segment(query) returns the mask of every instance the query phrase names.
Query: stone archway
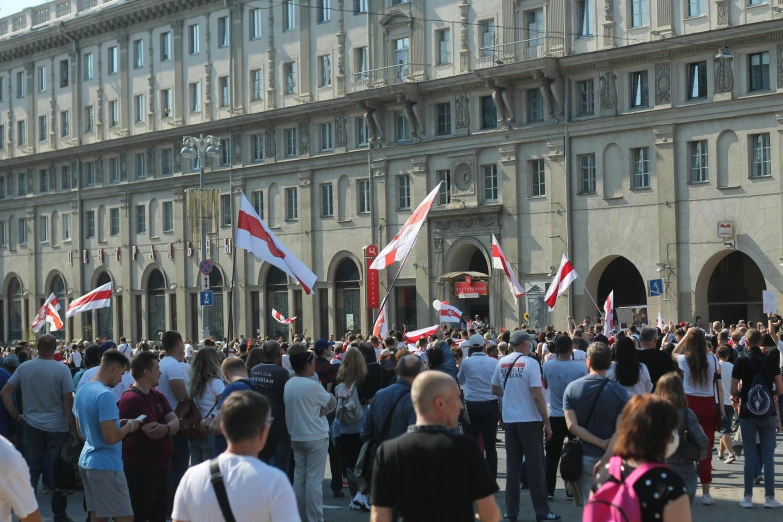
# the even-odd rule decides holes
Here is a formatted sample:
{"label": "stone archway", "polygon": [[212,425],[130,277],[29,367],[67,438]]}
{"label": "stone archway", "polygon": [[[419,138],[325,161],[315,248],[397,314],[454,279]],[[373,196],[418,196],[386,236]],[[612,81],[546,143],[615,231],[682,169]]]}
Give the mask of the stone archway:
{"label": "stone archway", "polygon": [[724,320],[728,324],[736,323],[740,319],[755,321],[763,319],[762,292],[768,288],[760,267],[751,256],[741,251],[719,251],[707,260],[698,277],[695,290],[696,315],[702,317],[703,322]]}
{"label": "stone archway", "polygon": [[445,265],[447,267],[446,274],[463,273],[472,273],[471,278],[475,280],[478,273],[486,277],[487,295],[481,295],[477,297],[461,299],[456,296],[455,283],[466,281],[466,275],[458,275],[443,281],[444,285],[442,300],[447,300],[459,308],[463,313],[472,318],[478,314],[483,321],[488,317],[492,325],[491,313],[493,309],[491,295],[492,288],[491,281],[491,264],[487,251],[481,243],[471,238],[463,240],[454,244],[448,253]]}
{"label": "stone archway", "polygon": [[[632,307],[646,308],[647,302],[647,294],[645,282],[641,274],[633,262],[622,256],[612,255],[602,259],[594,265],[585,281],[585,286],[590,294],[594,297],[599,310],[595,310],[595,305],[591,304],[592,310],[591,317],[599,315],[603,316],[603,305],[610,292],[614,291],[614,302],[615,308]],[[646,321],[646,310],[643,310],[644,316],[641,320]],[[619,315],[615,316],[620,319]]]}

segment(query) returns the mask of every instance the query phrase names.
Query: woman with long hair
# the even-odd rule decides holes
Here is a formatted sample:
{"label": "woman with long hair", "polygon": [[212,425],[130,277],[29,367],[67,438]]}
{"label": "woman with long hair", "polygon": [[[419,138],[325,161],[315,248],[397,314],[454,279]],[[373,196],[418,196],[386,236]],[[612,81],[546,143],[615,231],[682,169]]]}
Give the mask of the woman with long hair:
{"label": "woman with long hair", "polygon": [[[191,368],[188,383],[188,394],[193,399],[202,418],[202,423],[209,424],[208,418],[215,416],[216,405],[220,402],[225,387],[220,368],[221,362],[216,348],[204,347],[196,352]],[[191,457],[191,466],[213,458],[213,443],[214,435],[207,434],[199,439],[189,439],[188,443]]]}
{"label": "woman with long hair", "polygon": [[691,434],[693,442],[699,451],[699,456],[706,455],[708,439],[701,427],[695,414],[687,405],[682,378],[675,372],[666,373],[658,380],[654,394],[665,399],[673,405],[678,410],[678,432],[680,436],[680,443],[676,452],[665,461],[669,467],[679,475],[685,483],[691,504],[695,497],[697,486],[697,465],[698,459],[694,459],[686,446],[686,442],[683,438],[686,430]]}
{"label": "woman with long hair", "polygon": [[712,466],[711,462],[714,433],[719,430],[721,421],[725,413],[723,408],[716,408],[715,392],[717,388],[717,404],[723,404],[723,387],[714,385],[721,377],[721,368],[715,355],[708,354],[706,338],[703,330],[693,327],[686,332],[673,351],[673,356],[683,374],[684,390],[688,407],[695,413],[701,427],[708,438],[708,452],[706,457],[698,462],[699,474],[702,487],[702,502],[705,506],[714,504],[714,500],[710,494],[710,485],[712,481]]}
{"label": "woman with long hair", "polygon": [[345,400],[354,394],[363,408],[363,415],[355,423],[343,423],[337,415],[331,427],[331,437],[335,446],[338,450],[345,468],[352,500],[348,508],[355,510],[369,511],[369,503],[367,497],[360,492],[355,480],[355,464],[362,446],[361,432],[368,409],[363,393],[362,386],[367,377],[367,365],[363,354],[358,348],[350,347],[347,351],[343,360],[339,367],[336,381],[337,385],[336,390],[338,401]]}
{"label": "woman with long hair", "polygon": [[652,392],[653,387],[648,368],[644,363],[640,363],[638,359],[638,351],[635,345],[632,337],[626,336],[616,342],[615,347],[615,362],[607,372],[606,376],[622,385],[628,392],[630,396]]}
{"label": "woman with long hair", "polygon": [[[640,503],[641,518],[630,522],[690,522],[692,518],[690,504],[683,480],[663,463],[676,452],[679,442],[677,410],[671,403],[661,397],[649,394],[632,396],[624,409],[612,449],[614,455],[606,466],[601,466],[593,482],[592,493],[598,492],[603,485],[609,482],[622,483],[640,466],[651,464],[656,466],[646,471],[635,481],[633,488]],[[601,511],[601,503],[591,501],[585,509],[585,519],[597,515],[593,510]]]}

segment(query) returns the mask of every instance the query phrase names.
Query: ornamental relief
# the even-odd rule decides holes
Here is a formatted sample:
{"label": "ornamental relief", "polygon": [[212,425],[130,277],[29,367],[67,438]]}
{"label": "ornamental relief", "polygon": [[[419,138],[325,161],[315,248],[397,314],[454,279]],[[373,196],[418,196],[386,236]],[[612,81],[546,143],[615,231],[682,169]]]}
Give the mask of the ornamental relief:
{"label": "ornamental relief", "polygon": [[461,219],[441,220],[433,221],[436,230],[441,231],[456,229],[481,228],[486,228],[494,226],[497,224],[497,216],[490,216],[488,217],[484,217]]}
{"label": "ornamental relief", "polygon": [[656,98],[656,105],[660,104],[669,103],[671,100],[670,90],[671,86],[671,79],[670,74],[671,66],[670,62],[655,63]]}
{"label": "ornamental relief", "polygon": [[600,75],[601,92],[600,97],[602,109],[612,109],[617,107],[617,93],[615,84],[616,76],[610,71],[606,71]]}
{"label": "ornamental relief", "polygon": [[724,58],[715,58],[715,69],[714,78],[715,92],[720,93],[731,92],[733,89],[733,73],[731,60]]}

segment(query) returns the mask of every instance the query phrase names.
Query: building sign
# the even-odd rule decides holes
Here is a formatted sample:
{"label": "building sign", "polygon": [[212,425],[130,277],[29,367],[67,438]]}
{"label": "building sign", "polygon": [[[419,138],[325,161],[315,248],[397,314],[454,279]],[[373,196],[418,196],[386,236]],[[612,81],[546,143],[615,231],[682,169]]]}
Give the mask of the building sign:
{"label": "building sign", "polygon": [[473,282],[471,276],[466,276],[464,282],[455,282],[455,293],[458,298],[477,298],[482,295],[487,295],[487,285],[483,282]]}
{"label": "building sign", "polygon": [[733,223],[729,221],[719,221],[718,224],[718,238],[731,238],[734,236],[733,227]]}
{"label": "building sign", "polygon": [[378,247],[375,245],[367,245],[364,249],[365,263],[367,276],[366,279],[366,293],[367,307],[371,309],[378,308],[380,305],[379,288],[379,271],[370,268],[370,266],[377,256],[378,254]]}

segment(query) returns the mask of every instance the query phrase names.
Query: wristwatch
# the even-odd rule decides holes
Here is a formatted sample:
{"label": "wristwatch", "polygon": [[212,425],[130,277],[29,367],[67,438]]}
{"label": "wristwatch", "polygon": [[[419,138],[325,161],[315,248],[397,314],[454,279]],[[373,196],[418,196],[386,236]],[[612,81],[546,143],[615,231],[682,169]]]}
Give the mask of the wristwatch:
{"label": "wristwatch", "polygon": [[166,423],[167,431],[167,436],[171,437],[171,429],[169,425],[167,424]]}

